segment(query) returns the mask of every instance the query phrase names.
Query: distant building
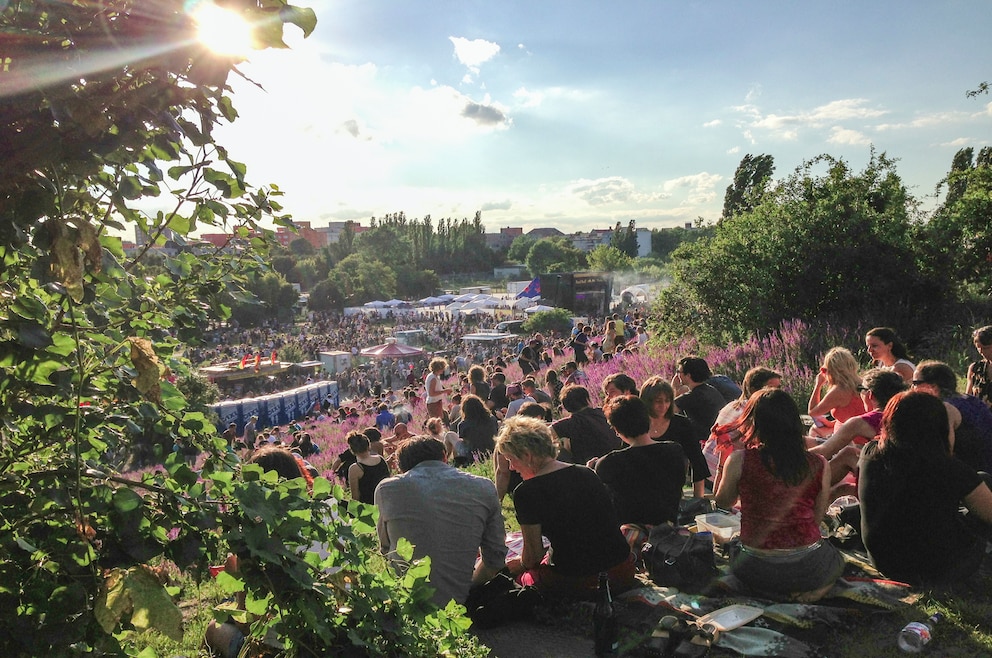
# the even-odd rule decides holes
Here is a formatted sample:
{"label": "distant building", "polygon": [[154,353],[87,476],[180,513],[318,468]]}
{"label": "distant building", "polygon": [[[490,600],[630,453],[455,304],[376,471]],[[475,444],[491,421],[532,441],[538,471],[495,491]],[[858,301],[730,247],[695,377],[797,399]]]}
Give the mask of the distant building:
{"label": "distant building", "polygon": [[509,248],[515,238],[523,235],[523,229],[519,227],[506,227],[500,229],[499,233],[485,233],[486,247],[495,250],[504,250]]}
{"label": "distant building", "polygon": [[293,228],[282,226],[276,227],[276,240],[284,247],[288,247],[294,240],[303,238],[317,250],[327,245],[327,234],[313,229],[309,221],[293,221]]}
{"label": "distant building", "polygon": [[357,222],[350,220],[343,221],[333,221],[329,222],[327,227],[319,227],[312,230],[325,236],[325,244],[329,245],[338,243],[347,226],[351,225],[351,231],[356,235],[368,230],[368,227],[363,227]]}
{"label": "distant building", "polygon": [[526,235],[537,240],[544,238],[559,237],[563,237],[566,235],[557,228],[549,227],[537,228],[530,230]]}
{"label": "distant building", "polygon": [[[581,251],[588,252],[602,245],[610,246],[615,231],[611,229],[596,229],[586,233],[579,233],[571,237],[572,244]],[[640,258],[651,254],[651,230],[646,228],[638,228],[634,231],[637,242],[637,250],[636,257]]]}
{"label": "distant building", "polygon": [[[135,226],[135,246],[144,246],[153,240],[153,235],[145,231],[138,226]],[[166,241],[175,241],[175,233],[172,229],[164,228],[159,234],[158,243],[161,247]]]}

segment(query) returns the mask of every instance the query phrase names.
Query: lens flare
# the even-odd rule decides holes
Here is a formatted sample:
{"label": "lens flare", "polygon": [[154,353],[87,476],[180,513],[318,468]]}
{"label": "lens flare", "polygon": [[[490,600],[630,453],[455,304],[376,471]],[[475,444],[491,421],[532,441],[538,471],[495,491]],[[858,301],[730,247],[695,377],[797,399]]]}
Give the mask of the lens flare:
{"label": "lens flare", "polygon": [[252,32],[252,27],[244,18],[237,13],[219,6],[211,2],[203,2],[198,5],[193,13],[193,17],[197,24],[198,40],[216,53],[225,55],[238,56],[245,56],[251,52],[253,43]]}

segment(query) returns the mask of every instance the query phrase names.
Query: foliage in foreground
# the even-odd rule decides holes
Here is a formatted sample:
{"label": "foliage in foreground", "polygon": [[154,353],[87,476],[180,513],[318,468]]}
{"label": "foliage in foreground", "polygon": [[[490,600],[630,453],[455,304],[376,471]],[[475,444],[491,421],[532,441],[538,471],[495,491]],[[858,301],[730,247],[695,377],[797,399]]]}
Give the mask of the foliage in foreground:
{"label": "foliage in foreground", "polygon": [[[290,655],[366,652],[423,655],[469,647],[460,610],[441,612],[429,604],[422,564],[401,577],[386,571],[370,576],[364,565],[373,544],[367,513],[349,517],[335,506],[341,495],[319,479],[312,499],[295,483],[274,483],[248,467],[240,479],[237,458],[226,453],[210,420],[196,408],[210,393],[192,384],[182,346],[197,342],[210,323],[228,319],[235,304],[251,301],[248,278],[264,272],[272,224],[285,225],[276,188],[255,188],[246,181],[246,168],[212,140],[215,125],[237,118],[226,81],[238,62],[211,54],[195,38],[196,25],[181,0],[149,0],[145,2],[55,3],[22,0],[0,4],[0,32],[14,34],[0,81],[0,142],[6,175],[0,180],[0,614],[0,653],[7,656],[120,655],[135,647],[134,634],[154,627],[172,639],[183,634],[182,617],[157,566],[166,558],[198,579],[233,546],[246,557],[243,576],[222,579],[228,589],[246,588],[254,634],[278,637]],[[281,47],[285,23],[311,33],[316,20],[312,11],[277,0],[251,0],[227,4],[253,23],[258,47]],[[222,250],[189,245],[188,235],[204,227],[221,227],[235,237]],[[125,254],[119,233],[137,230],[149,240],[137,253]],[[175,255],[145,262],[151,246],[168,238],[178,247]],[[118,474],[127,464],[163,464],[129,478]],[[198,449],[209,455],[197,472],[182,457]],[[327,545],[327,557],[307,556],[304,549],[319,540]],[[36,75],[69,72],[63,79]]]}

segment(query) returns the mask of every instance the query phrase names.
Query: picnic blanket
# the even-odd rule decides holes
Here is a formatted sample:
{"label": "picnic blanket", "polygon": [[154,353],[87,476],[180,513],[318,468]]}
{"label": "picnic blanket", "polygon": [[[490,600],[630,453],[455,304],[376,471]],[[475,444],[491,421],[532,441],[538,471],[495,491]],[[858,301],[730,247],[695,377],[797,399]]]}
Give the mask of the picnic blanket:
{"label": "picnic blanket", "polygon": [[[722,574],[704,594],[688,594],[675,589],[655,585],[645,578],[643,587],[623,593],[619,598],[676,613],[694,619],[729,605],[740,604],[761,608],[764,612],[757,620],[745,626],[718,634],[715,646],[746,656],[777,656],[785,658],[812,658],[823,655],[817,647],[817,639],[825,640],[831,629],[842,628],[853,616],[888,612],[912,603],[919,596],[905,584],[883,579],[871,567],[864,556],[842,549],[845,560],[845,574],[822,600],[815,604],[777,602],[748,595],[745,587],[731,574],[725,560],[717,560]],[[644,618],[649,624],[657,615],[649,615]]]}
{"label": "picnic blanket", "polygon": [[[855,616],[870,614],[883,614],[913,603],[920,596],[906,584],[884,579],[871,565],[866,555],[854,548],[841,547],[845,562],[845,573],[819,603],[814,604],[778,602],[751,596],[742,583],[729,573],[729,563],[718,552],[716,561],[721,574],[704,594],[689,594],[674,588],[655,585],[643,573],[638,577],[643,586],[618,595],[616,600],[634,604],[646,609],[631,625],[630,630],[643,633],[647,637],[661,616],[673,612],[692,620],[731,604],[742,604],[760,608],[764,611],[761,617],[747,625],[719,634],[714,646],[746,656],[777,656],[783,658],[814,658],[824,655],[817,647],[817,639],[824,639],[831,629],[841,628]],[[522,535],[518,532],[507,533],[508,560],[519,556],[523,548]]]}

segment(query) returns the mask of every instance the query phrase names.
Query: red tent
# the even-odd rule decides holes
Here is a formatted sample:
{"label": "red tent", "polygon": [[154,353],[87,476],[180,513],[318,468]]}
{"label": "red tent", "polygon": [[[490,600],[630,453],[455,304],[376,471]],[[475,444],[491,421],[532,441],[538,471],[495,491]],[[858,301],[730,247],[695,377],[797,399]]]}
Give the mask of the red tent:
{"label": "red tent", "polygon": [[376,358],[406,358],[425,355],[425,352],[421,349],[396,342],[395,339],[389,339],[386,343],[381,345],[365,348],[360,351],[361,356]]}

